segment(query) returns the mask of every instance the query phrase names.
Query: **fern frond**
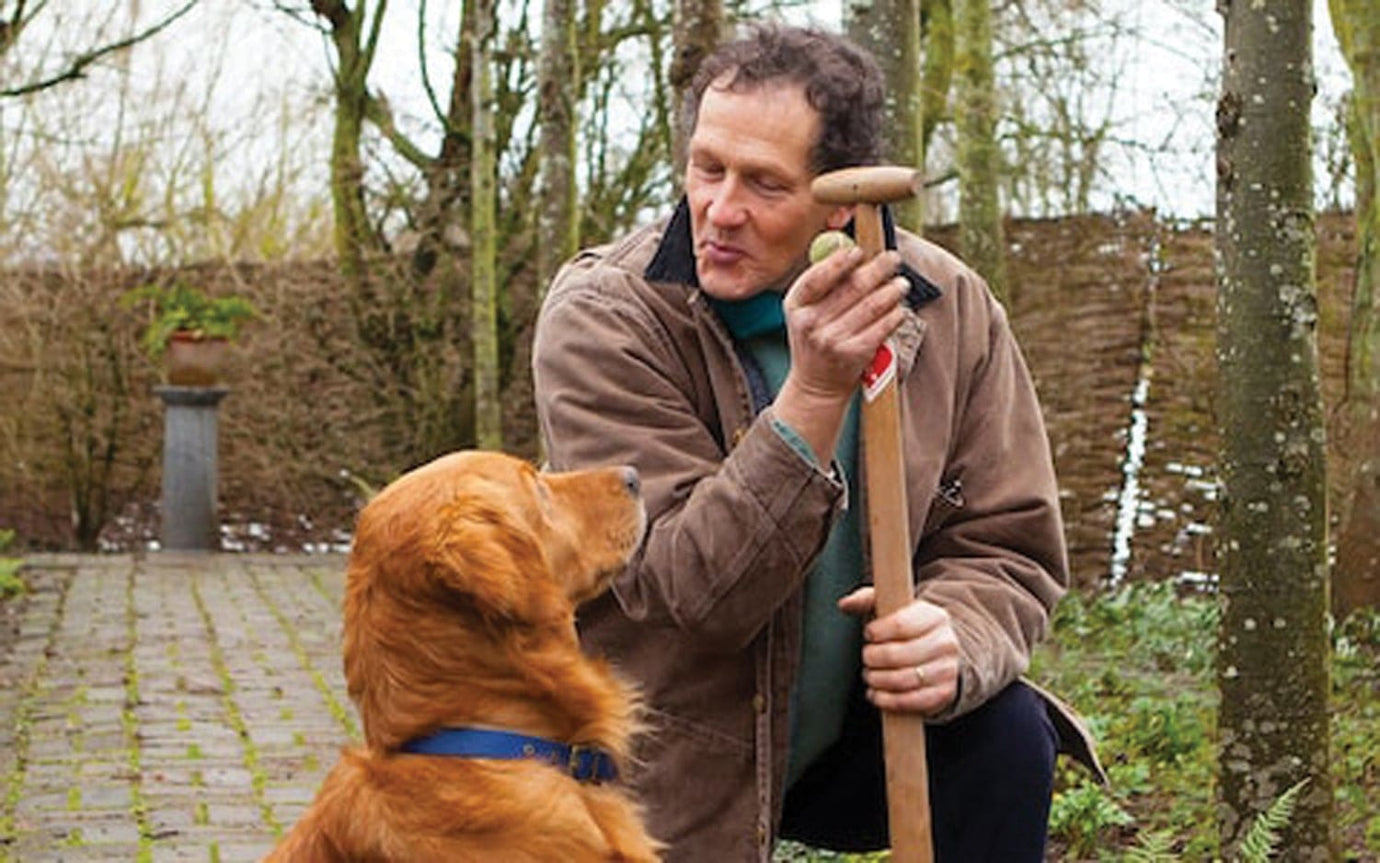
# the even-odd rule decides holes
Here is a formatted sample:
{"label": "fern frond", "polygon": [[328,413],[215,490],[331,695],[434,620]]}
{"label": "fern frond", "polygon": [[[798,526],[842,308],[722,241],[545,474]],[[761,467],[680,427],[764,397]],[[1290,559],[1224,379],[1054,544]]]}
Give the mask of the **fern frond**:
{"label": "fern frond", "polygon": [[1180,858],[1171,850],[1175,839],[1173,832],[1168,829],[1139,834],[1135,846],[1128,850],[1125,859],[1128,863],[1176,863]]}
{"label": "fern frond", "polygon": [[1305,785],[1309,782],[1309,778],[1305,777],[1280,795],[1267,809],[1256,817],[1241,844],[1238,853],[1243,863],[1267,863],[1276,851],[1276,847],[1280,839],[1280,832],[1286,828],[1291,820],[1298,797]]}

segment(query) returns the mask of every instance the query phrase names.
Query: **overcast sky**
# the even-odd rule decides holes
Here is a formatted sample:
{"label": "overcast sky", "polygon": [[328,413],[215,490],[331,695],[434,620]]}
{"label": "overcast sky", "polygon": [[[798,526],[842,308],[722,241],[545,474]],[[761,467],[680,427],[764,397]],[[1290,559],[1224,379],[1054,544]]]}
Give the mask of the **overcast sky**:
{"label": "overcast sky", "polygon": [[[1189,217],[1211,214],[1213,207],[1213,93],[1221,46],[1220,18],[1205,10],[1208,3],[1180,0],[1103,0],[1104,7],[1124,9],[1140,35],[1132,42],[1123,37],[1115,45],[1121,70],[1111,108],[1117,136],[1140,144],[1111,151],[1112,190],[1093,202],[1098,209],[1118,203],[1157,207],[1161,212]],[[135,54],[137,65],[151,76],[156,65],[165,76],[193,81],[210,77],[217,68],[223,70],[212,90],[212,100],[230,128],[242,129],[252,141],[242,146],[240,158],[263,158],[281,146],[273,129],[281,121],[267,115],[285,104],[324,103],[328,98],[329,49],[317,33],[272,8],[271,0],[206,0],[152,44],[156,50]],[[415,0],[393,0],[383,47],[371,83],[391,97],[399,110],[424,113],[415,47]],[[1324,0],[1315,0],[1315,59],[1320,92],[1314,107],[1315,125],[1323,124],[1350,80],[1337,51]],[[453,34],[457,1],[433,0],[428,4],[436,33]],[[183,0],[124,0],[147,22],[180,5]],[[821,0],[800,15],[837,27],[839,0]],[[319,119],[314,135],[327,135],[326,119]]]}

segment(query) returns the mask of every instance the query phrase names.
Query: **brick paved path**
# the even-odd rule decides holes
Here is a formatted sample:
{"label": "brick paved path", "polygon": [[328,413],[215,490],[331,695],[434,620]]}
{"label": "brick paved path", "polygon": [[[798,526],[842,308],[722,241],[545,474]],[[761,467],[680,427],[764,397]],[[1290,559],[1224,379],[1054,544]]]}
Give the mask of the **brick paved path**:
{"label": "brick paved path", "polygon": [[12,606],[18,635],[0,641],[0,860],[31,861],[256,861],[299,816],[345,743],[358,738],[358,720],[345,692],[339,649],[343,556],[206,555],[162,553],[139,557],[57,555],[33,557],[25,576],[32,593]]}

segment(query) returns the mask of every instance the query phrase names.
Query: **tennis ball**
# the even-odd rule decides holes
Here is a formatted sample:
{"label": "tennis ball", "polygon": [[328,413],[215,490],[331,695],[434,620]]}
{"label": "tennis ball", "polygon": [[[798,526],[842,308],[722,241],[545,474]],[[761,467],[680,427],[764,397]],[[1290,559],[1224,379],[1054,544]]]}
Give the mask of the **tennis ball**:
{"label": "tennis ball", "polygon": [[817,235],[810,245],[809,254],[811,263],[817,263],[827,257],[838,249],[851,247],[855,245],[854,241],[844,231],[830,230]]}

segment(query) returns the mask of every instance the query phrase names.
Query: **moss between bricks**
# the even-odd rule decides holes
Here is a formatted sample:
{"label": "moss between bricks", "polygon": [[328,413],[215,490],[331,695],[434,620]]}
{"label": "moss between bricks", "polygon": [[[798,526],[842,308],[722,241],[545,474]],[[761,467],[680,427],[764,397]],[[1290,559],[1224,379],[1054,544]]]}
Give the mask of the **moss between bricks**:
{"label": "moss between bricks", "polygon": [[79,827],[73,827],[61,843],[63,847],[76,848],[84,847],[86,843],[82,831]]}
{"label": "moss between bricks", "polygon": [[0,815],[0,846],[14,844],[18,837],[15,815],[18,803],[22,796],[27,770],[34,706],[40,690],[40,682],[44,679],[67,599],[70,578],[59,591],[56,609],[46,637],[45,648],[40,655],[30,678],[22,684],[22,692],[15,710],[15,722],[13,739],[14,765],[5,778],[5,789],[3,811]]}
{"label": "moss between bricks", "polygon": [[[339,701],[319,670],[312,663],[297,635],[296,628],[272,600],[260,581],[257,572],[253,572],[252,582],[256,591],[288,637],[290,645],[303,669],[308,672],[332,715],[341,725],[352,740],[359,740],[362,735],[351,712]],[[332,603],[336,602],[323,587],[319,571],[313,570],[310,576],[311,582],[316,591]]]}
{"label": "moss between bricks", "polygon": [[[244,749],[244,762],[251,775],[251,784],[254,796],[264,821],[277,837],[282,835],[283,827],[274,814],[271,804],[266,800],[264,793],[267,777],[260,763],[259,752],[252,739],[234,698],[235,683],[226,666],[214,623],[207,608],[201,592],[201,577],[199,573],[192,578],[190,587],[193,600],[209,636],[209,651],[211,663],[222,684],[223,704],[228,722],[241,741]],[[218,851],[213,848],[212,857],[218,860]]]}
{"label": "moss between bricks", "polygon": [[125,607],[127,642],[125,654],[125,688],[123,709],[121,715],[128,755],[128,763],[132,777],[130,789],[130,811],[138,827],[139,837],[138,863],[147,863],[152,859],[153,831],[149,816],[149,806],[143,790],[143,773],[136,708],[140,701],[138,668],[134,657],[138,638],[136,606],[134,596],[138,568],[131,567],[126,583]]}

